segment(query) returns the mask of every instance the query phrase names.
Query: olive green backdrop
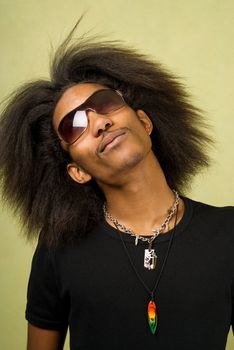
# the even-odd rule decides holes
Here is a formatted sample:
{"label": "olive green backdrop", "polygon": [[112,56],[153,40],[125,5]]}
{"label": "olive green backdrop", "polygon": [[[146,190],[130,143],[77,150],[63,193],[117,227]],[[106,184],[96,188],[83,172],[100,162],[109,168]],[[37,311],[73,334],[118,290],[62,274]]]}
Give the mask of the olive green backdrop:
{"label": "olive green backdrop", "polygon": [[[215,149],[211,151],[214,161],[213,166],[196,178],[188,195],[195,199],[216,205],[234,205],[234,162],[233,158],[234,104],[233,84],[234,80],[234,0],[226,0],[93,0],[0,0],[0,75],[1,79],[0,96],[1,101],[16,87],[27,79],[48,77],[48,63],[51,44],[56,47],[67,34],[82,13],[86,10],[86,15],[80,27],[80,33],[90,30],[92,34],[104,34],[110,39],[120,39],[163,62],[168,68],[182,76],[184,82],[193,96],[193,102],[206,111],[207,119],[213,127],[213,134],[217,141]],[[0,323],[0,348],[6,350],[16,349],[21,350],[25,349],[26,339],[26,323],[24,319],[25,300],[27,281],[34,244],[27,244],[20,231],[19,223],[9,209],[5,210],[1,204],[0,219],[0,262],[1,276],[0,298],[1,302]],[[227,349],[232,350],[234,346],[233,338],[230,333]]]}

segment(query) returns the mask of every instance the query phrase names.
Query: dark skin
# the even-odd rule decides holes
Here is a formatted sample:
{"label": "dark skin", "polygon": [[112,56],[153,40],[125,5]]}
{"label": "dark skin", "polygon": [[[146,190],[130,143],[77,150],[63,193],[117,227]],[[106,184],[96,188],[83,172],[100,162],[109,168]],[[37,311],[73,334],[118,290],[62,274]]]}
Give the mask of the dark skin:
{"label": "dark skin", "polygon": [[[61,145],[70,155],[73,160],[67,167],[67,171],[74,181],[83,184],[94,178],[105,195],[108,211],[122,223],[133,230],[135,234],[152,235],[152,228],[160,227],[174,201],[174,195],[167,183],[161,168],[153,152],[150,136],[153,126],[151,120],[143,110],[134,111],[128,105],[108,115],[99,115],[92,111],[88,111],[89,124],[87,129],[75,143],[67,145],[61,140]],[[85,83],[74,86],[66,90],[56,106],[53,122],[56,131],[59,123],[67,113],[83,103],[92,93],[106,87],[98,84]],[[28,332],[28,350],[59,350],[63,348],[65,332],[48,331],[29,325]],[[121,134],[108,144],[104,151],[100,152],[103,140],[121,130]],[[177,216],[177,223],[182,219],[184,208],[183,201],[180,200]],[[172,228],[175,223],[173,218],[170,223],[168,229]]]}
{"label": "dark skin", "polygon": [[28,327],[28,333],[27,350],[62,350],[64,346],[64,343],[66,335],[66,330],[61,332],[57,331],[53,331],[39,328],[29,324]]}

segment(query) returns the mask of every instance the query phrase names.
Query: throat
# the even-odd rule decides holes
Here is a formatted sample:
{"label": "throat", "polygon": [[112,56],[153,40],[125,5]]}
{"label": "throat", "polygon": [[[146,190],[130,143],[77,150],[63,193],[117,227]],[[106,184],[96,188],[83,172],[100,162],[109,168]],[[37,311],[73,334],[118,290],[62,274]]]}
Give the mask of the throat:
{"label": "throat", "polygon": [[[147,218],[147,213],[145,213],[145,218],[143,214],[143,220],[140,221],[144,224],[140,223],[139,217],[132,224],[127,217],[122,221],[111,213],[108,208],[106,204],[104,204],[103,209],[104,215],[108,223],[119,230],[125,233],[135,237],[137,242],[138,239],[141,239],[147,236],[151,237],[154,239],[160,234],[167,232],[172,224],[173,218],[178,210],[180,200],[178,192],[172,191],[174,198],[172,204],[168,207],[163,216],[161,220],[158,219],[158,224],[150,227],[148,222],[146,218]],[[142,240],[147,240],[148,238]]]}

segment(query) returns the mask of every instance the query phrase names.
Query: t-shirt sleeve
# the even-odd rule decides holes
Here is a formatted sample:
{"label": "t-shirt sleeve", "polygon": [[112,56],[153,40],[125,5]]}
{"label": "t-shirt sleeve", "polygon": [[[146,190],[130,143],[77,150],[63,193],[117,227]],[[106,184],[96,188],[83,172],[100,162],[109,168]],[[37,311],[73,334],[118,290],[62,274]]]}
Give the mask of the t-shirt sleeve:
{"label": "t-shirt sleeve", "polygon": [[44,247],[40,246],[36,250],[33,257],[31,271],[29,279],[27,296],[26,319],[33,325],[40,328],[52,330],[62,330],[67,327],[68,321],[68,307],[66,298],[61,293],[61,287],[59,284],[58,277],[56,272],[55,257],[55,252]]}

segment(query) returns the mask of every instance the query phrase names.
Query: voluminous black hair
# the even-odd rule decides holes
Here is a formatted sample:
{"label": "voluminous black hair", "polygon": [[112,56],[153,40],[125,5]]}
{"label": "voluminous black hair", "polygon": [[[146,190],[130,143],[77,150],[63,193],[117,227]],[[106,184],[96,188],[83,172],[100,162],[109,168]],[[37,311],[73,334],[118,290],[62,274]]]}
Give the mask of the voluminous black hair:
{"label": "voluminous black hair", "polygon": [[154,153],[159,161],[170,187],[183,194],[191,179],[203,167],[208,165],[207,146],[210,140],[205,131],[202,115],[199,110],[190,103],[189,98],[178,78],[171,74],[157,62],[153,62],[143,55],[118,43],[98,40],[82,39],[74,41],[72,32],[55,53],[51,66],[50,79],[27,83],[11,95],[1,117],[0,126],[0,172],[3,197],[21,217],[28,237],[32,237],[40,233],[40,240],[52,246],[61,241],[72,242],[79,236],[85,233],[103,217],[102,206],[104,199],[94,180],[85,185],[80,185],[72,180],[67,173],[66,167],[70,160],[69,154],[62,149],[52,126],[52,117],[56,104],[63,93],[68,87],[81,82],[96,82],[121,91],[127,103],[134,109],[142,109],[149,115],[155,127],[151,136]]}

